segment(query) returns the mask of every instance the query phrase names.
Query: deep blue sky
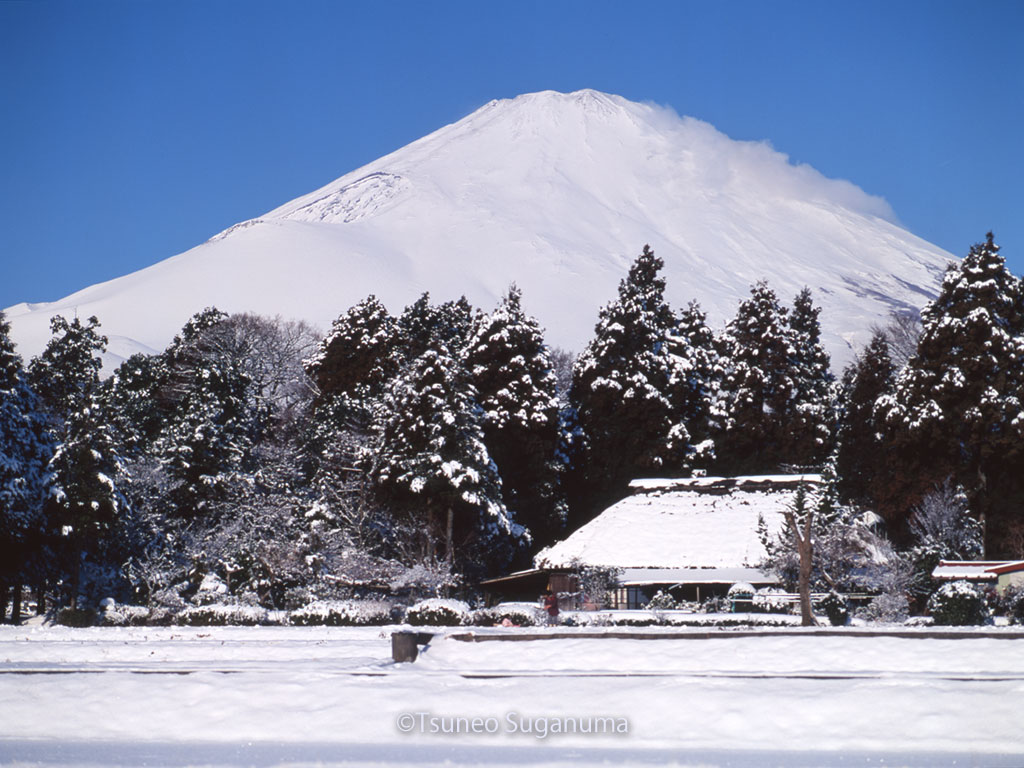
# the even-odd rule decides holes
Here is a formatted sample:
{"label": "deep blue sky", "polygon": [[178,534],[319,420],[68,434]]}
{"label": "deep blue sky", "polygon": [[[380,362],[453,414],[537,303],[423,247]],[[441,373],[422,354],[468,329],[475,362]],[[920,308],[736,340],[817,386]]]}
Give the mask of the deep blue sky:
{"label": "deep blue sky", "polygon": [[736,139],[766,139],[792,158],[886,198],[908,229],[960,256],[992,228],[1014,272],[1024,273],[1024,1],[830,2],[610,2],[559,0],[499,2],[235,2],[230,0],[157,2],[7,2],[0,4],[0,308],[21,301],[49,301],[186,250],[234,223],[258,215],[471,112],[489,100],[545,89],[569,91],[587,87],[662,104],[709,122]]}

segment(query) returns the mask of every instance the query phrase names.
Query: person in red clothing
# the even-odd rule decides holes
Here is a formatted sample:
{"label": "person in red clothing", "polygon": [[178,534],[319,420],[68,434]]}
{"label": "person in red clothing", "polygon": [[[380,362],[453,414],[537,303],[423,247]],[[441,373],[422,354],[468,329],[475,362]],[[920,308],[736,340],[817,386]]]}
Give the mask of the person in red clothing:
{"label": "person in red clothing", "polygon": [[558,597],[549,590],[546,590],[544,594],[543,607],[547,614],[547,624],[552,625],[557,624],[559,615]]}

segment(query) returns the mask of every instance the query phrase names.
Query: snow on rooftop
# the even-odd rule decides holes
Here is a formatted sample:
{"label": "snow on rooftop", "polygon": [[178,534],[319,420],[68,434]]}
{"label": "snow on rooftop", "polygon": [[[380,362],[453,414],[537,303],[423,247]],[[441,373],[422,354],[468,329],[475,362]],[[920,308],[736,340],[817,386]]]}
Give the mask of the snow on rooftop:
{"label": "snow on rooftop", "polygon": [[619,583],[624,586],[668,585],[677,584],[733,584],[739,582],[760,583],[777,583],[778,579],[755,568],[730,568],[625,568],[619,578]]}
{"label": "snow on rooftop", "polygon": [[995,581],[1000,573],[1016,570],[1013,566],[1018,565],[1024,570],[1024,562],[1006,561],[950,561],[942,560],[932,571],[932,578],[938,580],[962,580]]}
{"label": "snow on rooftop", "polygon": [[766,554],[757,534],[758,518],[762,515],[770,532],[779,532],[783,523],[783,510],[792,502],[801,479],[812,485],[821,479],[817,475],[797,476],[788,475],[738,478],[699,478],[684,480],[644,480],[631,483],[634,493],[613,505],[564,540],[539,552],[534,559],[537,567],[570,567],[573,560],[596,566],[627,568],[739,568],[756,566]]}
{"label": "snow on rooftop", "polygon": [[783,488],[796,488],[799,484],[816,485],[821,483],[821,474],[810,473],[799,475],[763,475],[724,477],[656,478],[647,478],[632,480],[629,485],[631,489],[647,491],[680,489],[707,490],[736,488],[746,490]]}

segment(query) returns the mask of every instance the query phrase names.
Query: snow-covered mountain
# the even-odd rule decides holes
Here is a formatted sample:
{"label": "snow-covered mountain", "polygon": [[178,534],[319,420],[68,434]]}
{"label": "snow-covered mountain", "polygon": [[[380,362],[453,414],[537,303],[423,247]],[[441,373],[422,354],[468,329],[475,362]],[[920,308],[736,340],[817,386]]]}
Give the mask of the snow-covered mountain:
{"label": "snow-covered mountain", "polygon": [[469,116],[257,218],[237,224],[191,250],[124,277],[90,287],[50,304],[18,304],[6,310],[23,355],[37,354],[49,338],[48,319],[56,313],[99,316],[114,357],[163,348],[188,317],[205,306],[306,319],[325,329],[345,309],[373,292],[395,313],[428,289],[437,302],[464,295],[477,306],[490,310],[513,280],[523,289],[524,307],[545,325],[550,344],[579,350],[591,336],[599,307],[615,296],[617,284],[646,242],[664,259],[669,299],[676,307],[698,298],[715,326],[729,319],[753,282],[766,277],[786,303],[806,284],[821,305],[826,344],[837,363],[845,361],[892,309],[922,306],[933,294],[950,255],[901,228],[887,204],[845,181],[829,180],[808,166],[795,166],[765,143],[734,141],[702,121],[586,89],[568,94],[541,92],[489,103]]}

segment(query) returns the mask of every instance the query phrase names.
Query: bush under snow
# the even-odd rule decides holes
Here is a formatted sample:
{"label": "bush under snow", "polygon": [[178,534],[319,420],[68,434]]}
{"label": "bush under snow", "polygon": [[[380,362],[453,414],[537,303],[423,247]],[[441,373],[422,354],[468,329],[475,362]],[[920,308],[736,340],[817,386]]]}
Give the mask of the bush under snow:
{"label": "bush under snow", "polygon": [[787,593],[782,589],[775,587],[766,587],[755,592],[752,598],[752,602],[751,611],[759,613],[766,613],[785,614],[790,613],[793,604],[787,597]]}
{"label": "bush under snow", "polygon": [[670,610],[678,608],[677,602],[670,593],[659,590],[645,606],[648,610],[655,611]]}
{"label": "bush under snow", "polygon": [[468,604],[458,600],[434,598],[418,602],[407,610],[405,619],[410,624],[420,626],[461,626],[471,623],[471,612]]}
{"label": "bush under snow", "polygon": [[176,624],[187,626],[255,626],[269,623],[268,611],[260,607],[249,605],[235,605],[213,604],[212,605],[194,606],[185,609],[176,616]]}
{"label": "bush under snow", "polygon": [[1015,585],[1007,588],[1001,596],[1000,601],[1004,607],[1007,616],[1016,624],[1024,624],[1024,585]]}
{"label": "bush under snow", "polygon": [[929,600],[928,609],[937,624],[959,626],[983,624],[988,617],[988,609],[983,594],[973,585],[966,581],[954,581],[942,585]]}
{"label": "bush under snow", "polygon": [[100,622],[102,626],[144,626],[150,622],[151,612],[149,608],[144,606],[116,604],[112,599],[108,598],[101,602],[102,611],[100,615]]}
{"label": "bush under snow", "polygon": [[491,608],[479,609],[473,613],[473,624],[477,626],[492,626],[499,625],[506,621],[515,626],[535,626],[541,623],[542,614],[539,607],[526,603],[518,604],[500,604]]}
{"label": "bush under snow", "polygon": [[288,619],[291,624],[301,626],[382,626],[392,622],[392,605],[383,601],[357,600],[348,601],[319,601],[291,612]]}
{"label": "bush under snow", "polygon": [[856,618],[872,623],[891,624],[902,624],[908,619],[910,606],[906,595],[899,592],[883,592],[872,599],[870,603],[856,612]]}

